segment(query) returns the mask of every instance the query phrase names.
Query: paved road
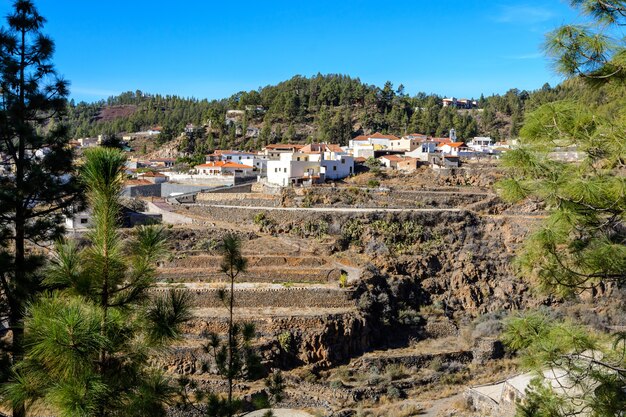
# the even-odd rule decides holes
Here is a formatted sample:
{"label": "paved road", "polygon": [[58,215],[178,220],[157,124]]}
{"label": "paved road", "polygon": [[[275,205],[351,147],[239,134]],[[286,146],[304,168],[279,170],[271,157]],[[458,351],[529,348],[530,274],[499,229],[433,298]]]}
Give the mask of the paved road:
{"label": "paved road", "polygon": [[194,204],[195,206],[204,207],[225,208],[238,209],[274,211],[302,211],[321,212],[342,213],[342,212],[351,213],[389,212],[462,212],[467,210],[455,208],[347,208],[325,207],[308,208],[286,207],[247,206],[219,205],[221,204]]}

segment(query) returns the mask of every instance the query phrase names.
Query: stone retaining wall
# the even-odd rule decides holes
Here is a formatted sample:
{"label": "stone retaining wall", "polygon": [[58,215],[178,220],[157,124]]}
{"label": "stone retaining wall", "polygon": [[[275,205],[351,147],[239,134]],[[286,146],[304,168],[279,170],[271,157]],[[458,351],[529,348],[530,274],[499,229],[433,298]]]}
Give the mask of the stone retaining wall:
{"label": "stone retaining wall", "polygon": [[256,193],[248,193],[244,192],[236,193],[235,192],[229,193],[208,192],[199,194],[196,197],[196,202],[200,203],[201,202],[236,202],[236,205],[241,205],[241,201],[246,201],[253,200],[256,205],[263,205],[276,201],[276,197],[271,195]]}
{"label": "stone retaining wall", "polygon": [[379,356],[381,357],[367,356],[359,359],[358,366],[364,369],[368,369],[375,365],[379,369],[383,369],[392,364],[400,364],[408,368],[418,369],[426,367],[435,361],[441,361],[441,363],[455,362],[468,363],[472,361],[474,354],[470,351],[456,351],[433,354],[412,354],[393,356]]}
{"label": "stone retaining wall", "polygon": [[[226,207],[209,207],[195,206],[194,209],[202,212],[203,217],[210,221],[226,222],[231,223],[246,223],[253,224],[253,219],[258,213],[263,212],[266,218],[275,221],[278,225],[289,223],[300,223],[304,221],[314,221],[322,219],[330,220],[339,226],[354,217],[367,217],[369,218],[382,217],[389,215],[397,215],[400,213],[361,213],[339,212],[317,212],[305,210],[301,211],[295,210],[290,211],[266,210],[261,209],[257,210],[249,209]],[[467,216],[468,212],[407,212],[407,214],[416,219],[423,218],[435,218],[442,222],[451,221],[458,221]]]}
{"label": "stone retaining wall", "polygon": [[[272,269],[268,270],[249,271],[242,273],[238,276],[238,280],[242,282],[273,283],[320,283],[333,282],[338,283],[341,273],[340,269],[322,269],[314,270],[308,269],[304,270],[296,269]],[[216,271],[207,271],[202,269],[181,271],[164,269],[160,271],[158,279],[169,282],[226,282],[227,278],[222,272]]]}
{"label": "stone retaining wall", "polygon": [[[290,308],[306,307],[317,308],[351,308],[355,306],[352,297],[352,291],[339,289],[311,288],[291,287],[293,288],[269,289],[235,289],[235,306],[240,307],[267,307]],[[208,308],[223,307],[218,295],[221,289],[157,288],[150,291],[156,294],[164,293],[172,289],[176,291],[185,291],[190,294],[192,306],[198,308]]]}

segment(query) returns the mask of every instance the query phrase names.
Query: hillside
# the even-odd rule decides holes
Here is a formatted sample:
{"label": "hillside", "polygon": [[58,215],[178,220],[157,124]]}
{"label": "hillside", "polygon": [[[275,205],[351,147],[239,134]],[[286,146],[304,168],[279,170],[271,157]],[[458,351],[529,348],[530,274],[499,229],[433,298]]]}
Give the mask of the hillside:
{"label": "hillside", "polygon": [[195,126],[194,134],[180,144],[181,151],[191,154],[204,152],[217,148],[240,148],[257,149],[265,144],[282,142],[331,141],[346,144],[355,135],[377,131],[399,136],[414,132],[437,136],[446,136],[451,128],[455,129],[459,138],[466,140],[474,136],[485,135],[500,140],[516,136],[526,112],[542,104],[580,93],[584,88],[574,81],[553,88],[546,84],[541,89],[531,92],[512,89],[503,95],[493,95],[476,99],[477,107],[470,109],[459,109],[444,106],[440,95],[420,93],[414,96],[407,95],[402,84],[395,88],[389,81],[382,87],[367,84],[345,75],[317,75],[309,78],[297,76],[273,86],[267,86],[256,90],[239,92],[228,98],[210,101],[179,97],[147,94],[140,91],[124,93],[101,102],[72,104],[69,110],[68,122],[74,138],[104,134],[119,134],[144,130],[157,126],[163,129],[159,139],[143,143],[136,150],[155,151],[163,144],[177,137],[189,123]]}

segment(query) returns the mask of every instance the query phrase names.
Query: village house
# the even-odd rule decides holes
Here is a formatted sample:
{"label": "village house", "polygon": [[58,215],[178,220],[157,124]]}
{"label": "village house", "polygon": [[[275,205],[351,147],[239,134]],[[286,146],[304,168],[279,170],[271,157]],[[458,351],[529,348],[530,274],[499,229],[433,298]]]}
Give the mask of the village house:
{"label": "village house", "polygon": [[466,144],[471,149],[477,152],[481,152],[490,153],[493,149],[494,143],[491,137],[475,137]]}
{"label": "village house", "polygon": [[325,144],[312,144],[302,147],[298,152],[288,153],[280,153],[280,160],[268,160],[267,165],[267,179],[268,183],[284,186],[295,184],[310,184],[324,181],[328,179],[343,179],[354,173],[354,158],[337,145]]}
{"label": "village house", "polygon": [[197,174],[201,176],[232,176],[241,177],[252,176],[254,169],[252,166],[240,164],[235,162],[223,161],[216,161],[214,162],[209,162],[204,164],[196,165],[194,168]]}
{"label": "village house", "polygon": [[417,159],[411,157],[398,155],[386,155],[377,159],[381,162],[381,165],[389,169],[405,172],[414,172],[417,168]]}
{"label": "village house", "polygon": [[409,152],[405,152],[405,156],[415,158],[423,162],[429,161],[429,156],[434,154],[437,149],[438,143],[434,141],[421,141],[418,147]]}
{"label": "village house", "polygon": [[143,173],[137,174],[137,179],[146,181],[153,184],[158,184],[163,183],[168,181],[168,177],[163,174],[156,172],[149,171]]}
{"label": "village house", "polygon": [[100,140],[97,138],[91,138],[87,137],[85,138],[80,138],[76,140],[81,148],[94,147],[100,144]]}
{"label": "village house", "polygon": [[385,135],[377,131],[376,133],[368,135],[361,135],[354,138],[349,141],[349,148],[354,150],[356,146],[372,145],[376,148],[378,144],[378,149],[391,149],[391,142],[400,140],[401,139],[393,135]]}
{"label": "village house", "polygon": [[410,137],[406,136],[395,140],[390,141],[389,150],[406,152],[410,152],[416,149],[420,144],[424,140],[428,140],[424,135],[424,139],[416,137]]}
{"label": "village house", "polygon": [[323,144],[313,144],[307,145],[300,150],[300,152],[314,156],[319,155],[319,159],[320,165],[326,169],[326,179],[342,179],[354,174],[354,157],[348,154],[337,144]]}
{"label": "village house", "polygon": [[157,158],[155,159],[150,159],[148,162],[151,167],[160,168],[169,168],[173,167],[176,162],[176,158]]}
{"label": "village house", "polygon": [[476,100],[464,99],[457,99],[454,97],[449,98],[443,98],[442,103],[443,107],[453,107],[461,109],[470,109],[478,107],[478,103]]}
{"label": "village house", "polygon": [[260,175],[266,171],[268,157],[251,152],[247,152],[232,150],[216,150],[211,154],[206,155],[206,162],[225,161],[230,161],[253,167]]}
{"label": "village house", "polygon": [[325,167],[322,167],[317,158],[312,158],[307,154],[297,152],[295,153],[282,153],[279,160],[269,160],[267,163],[267,179],[268,183],[284,186],[303,184],[311,184],[325,181]]}
{"label": "village house", "polygon": [[440,156],[435,156],[431,158],[431,164],[432,168],[436,169],[455,168],[460,167],[460,159],[458,156],[442,155],[438,155]]}
{"label": "village house", "polygon": [[456,156],[461,156],[469,154],[469,149],[464,142],[453,142],[449,143],[442,143],[437,146],[437,151],[443,155]]}
{"label": "village house", "polygon": [[260,154],[266,157],[271,160],[279,160],[282,153],[293,153],[297,152],[306,145],[292,144],[269,144],[264,147]]}
{"label": "village house", "polygon": [[216,150],[211,154],[206,155],[206,162],[225,161],[229,161],[239,163],[245,165],[254,166],[254,159],[257,155],[252,152],[246,152],[235,150]]}

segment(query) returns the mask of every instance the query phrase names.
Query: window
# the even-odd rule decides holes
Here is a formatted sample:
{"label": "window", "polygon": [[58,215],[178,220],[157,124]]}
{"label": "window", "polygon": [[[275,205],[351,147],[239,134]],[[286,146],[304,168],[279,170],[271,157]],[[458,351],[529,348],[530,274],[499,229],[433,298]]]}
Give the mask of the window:
{"label": "window", "polygon": [[275,168],[275,172],[278,172],[278,168]]}
{"label": "window", "polygon": [[300,161],[300,157],[297,157],[297,161]]}
{"label": "window", "polygon": [[86,224],[88,223],[88,219],[86,218],[81,218],[80,220],[80,224]]}
{"label": "window", "polygon": [[341,163],[344,164],[345,164],[345,159],[341,159]]}
{"label": "window", "polygon": [[335,164],[333,167],[333,171],[336,171],[337,170],[337,166]]}
{"label": "window", "polygon": [[286,173],[287,172],[287,168],[284,168],[284,172]]}

